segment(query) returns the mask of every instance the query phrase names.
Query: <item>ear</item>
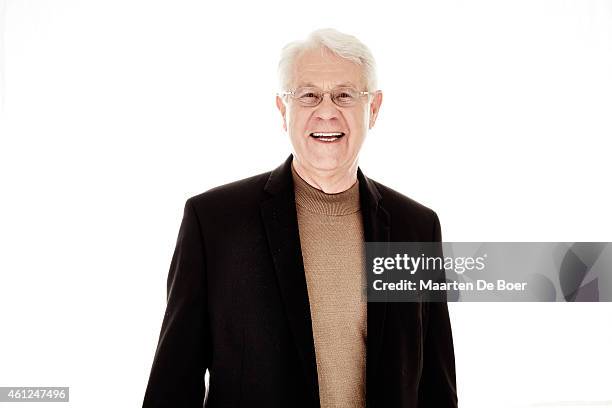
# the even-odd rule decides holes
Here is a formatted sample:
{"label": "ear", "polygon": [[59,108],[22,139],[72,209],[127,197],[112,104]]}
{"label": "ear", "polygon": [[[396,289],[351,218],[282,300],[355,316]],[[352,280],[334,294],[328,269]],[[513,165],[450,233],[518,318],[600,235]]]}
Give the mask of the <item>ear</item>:
{"label": "ear", "polygon": [[286,114],[286,107],[281,97],[277,95],[276,98],[276,105],[282,117],[282,123],[284,131],[287,131]]}
{"label": "ear", "polygon": [[379,90],[375,92],[369,107],[369,129],[373,128],[379,112],[382,101],[382,91]]}

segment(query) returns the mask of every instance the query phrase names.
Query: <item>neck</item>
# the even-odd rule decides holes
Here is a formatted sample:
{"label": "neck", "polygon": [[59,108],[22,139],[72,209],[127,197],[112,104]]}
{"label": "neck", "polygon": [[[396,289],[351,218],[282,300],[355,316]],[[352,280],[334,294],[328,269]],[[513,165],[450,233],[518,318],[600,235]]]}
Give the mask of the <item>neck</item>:
{"label": "neck", "polygon": [[310,185],[328,194],[333,194],[342,192],[348,190],[357,180],[357,169],[358,165],[356,161],[346,168],[330,170],[322,170],[310,168],[304,165],[296,159],[294,154],[292,165],[298,175]]}

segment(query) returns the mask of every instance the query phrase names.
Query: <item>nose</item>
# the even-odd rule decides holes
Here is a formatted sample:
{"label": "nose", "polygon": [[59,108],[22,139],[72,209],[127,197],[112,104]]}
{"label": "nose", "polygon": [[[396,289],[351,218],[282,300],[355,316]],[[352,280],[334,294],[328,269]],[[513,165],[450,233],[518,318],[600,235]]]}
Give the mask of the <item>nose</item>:
{"label": "nose", "polygon": [[330,120],[338,118],[338,111],[337,107],[332,100],[330,93],[325,93],[322,100],[315,110],[314,115],[317,118],[324,120]]}

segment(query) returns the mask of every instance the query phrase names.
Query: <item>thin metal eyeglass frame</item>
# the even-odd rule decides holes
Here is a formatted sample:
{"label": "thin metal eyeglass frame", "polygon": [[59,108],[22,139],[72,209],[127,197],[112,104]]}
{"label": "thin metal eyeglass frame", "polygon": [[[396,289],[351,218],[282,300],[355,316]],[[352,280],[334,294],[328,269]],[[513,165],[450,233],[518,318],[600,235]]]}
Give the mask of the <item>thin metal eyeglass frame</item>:
{"label": "thin metal eyeglass frame", "polygon": [[[320,92],[321,96],[322,96],[320,100],[317,104],[313,105],[305,105],[298,102],[300,106],[309,107],[315,107],[321,104],[324,98],[325,94],[329,94],[332,101],[336,106],[344,108],[345,107],[350,107],[355,106],[355,104],[349,105],[341,105],[336,102],[332,96],[332,94],[335,90],[325,91]],[[292,91],[284,91],[277,94],[277,95],[282,97],[286,96],[290,96],[295,99],[296,99],[294,95],[296,90],[299,88],[295,88],[297,89]],[[358,91],[358,95],[361,96],[371,95],[372,93],[368,91]]]}

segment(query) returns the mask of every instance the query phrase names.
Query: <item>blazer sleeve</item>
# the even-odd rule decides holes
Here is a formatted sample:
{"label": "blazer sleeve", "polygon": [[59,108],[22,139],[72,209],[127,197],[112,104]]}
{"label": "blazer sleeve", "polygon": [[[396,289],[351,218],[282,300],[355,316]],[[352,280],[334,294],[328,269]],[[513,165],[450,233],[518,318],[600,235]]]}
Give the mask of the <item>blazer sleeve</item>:
{"label": "blazer sleeve", "polygon": [[204,246],[200,225],[191,198],[185,204],[183,217],[169,271],[167,283],[167,304],[142,408],[181,407],[202,407],[205,393],[204,375],[208,365],[210,345],[207,320]]}
{"label": "blazer sleeve", "polygon": [[[453,342],[450,319],[445,296],[443,300],[423,303],[424,356],[422,376],[419,386],[419,407],[426,408],[456,408],[458,404],[456,385],[455,363]],[[438,216],[434,212],[433,235],[432,242],[442,242],[440,223]]]}

